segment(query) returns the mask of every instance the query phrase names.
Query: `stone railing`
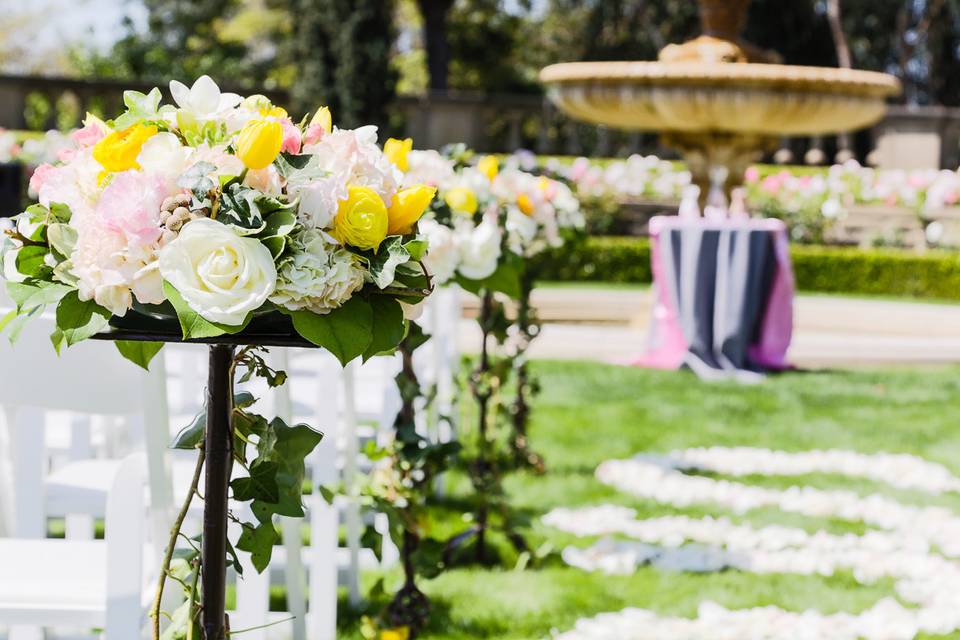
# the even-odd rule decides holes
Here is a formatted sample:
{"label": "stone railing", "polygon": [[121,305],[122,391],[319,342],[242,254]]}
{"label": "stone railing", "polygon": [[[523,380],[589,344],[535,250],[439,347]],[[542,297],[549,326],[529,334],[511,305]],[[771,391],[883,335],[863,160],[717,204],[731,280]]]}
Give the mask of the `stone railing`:
{"label": "stone railing", "polygon": [[[677,155],[660,145],[657,135],[627,132],[575,122],[564,116],[542,96],[534,94],[495,95],[472,93],[440,92],[417,96],[400,96],[393,105],[392,121],[398,129],[389,133],[413,136],[420,148],[438,148],[450,142],[464,142],[478,150],[488,152],[509,152],[522,147],[546,154],[624,157],[633,153],[654,154],[668,159]],[[956,168],[960,162],[960,109],[937,107],[912,107],[892,106],[886,118],[870,130],[845,137],[846,145],[835,139],[797,138],[783,141],[783,148],[768,160],[797,163],[826,164],[847,157],[889,168]],[[129,88],[146,92],[155,85],[166,91],[164,83],[94,80],[0,75],[0,128],[44,130],[52,128],[67,129],[77,125],[87,110],[104,115],[120,111],[122,90]],[[236,87],[223,87],[241,93],[263,93],[282,106],[290,100],[286,92]]]}

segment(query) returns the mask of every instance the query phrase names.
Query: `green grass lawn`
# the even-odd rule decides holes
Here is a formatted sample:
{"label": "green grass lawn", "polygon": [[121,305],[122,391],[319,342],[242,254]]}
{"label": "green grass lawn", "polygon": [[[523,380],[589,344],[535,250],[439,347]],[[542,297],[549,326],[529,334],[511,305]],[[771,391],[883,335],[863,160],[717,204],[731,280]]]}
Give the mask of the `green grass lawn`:
{"label": "green grass lawn", "polygon": [[[889,580],[866,588],[844,573],[830,577],[752,574],[730,571],[701,575],[669,574],[646,567],[630,577],[591,574],[565,566],[557,554],[567,544],[588,545],[593,539],[580,540],[541,525],[538,517],[554,507],[611,502],[635,507],[641,515],[723,513],[716,509],[673,509],[622,494],[596,481],[592,473],[602,460],[626,457],[640,451],[663,452],[682,447],[716,445],[746,445],[798,451],[832,447],[868,452],[902,452],[916,454],[960,472],[960,370],[865,372],[798,372],[772,377],[762,385],[706,384],[687,373],[652,371],[578,362],[537,362],[534,367],[544,386],[533,416],[532,440],[549,464],[547,475],[518,474],[509,479],[508,488],[517,509],[532,519],[527,541],[547,552],[539,563],[523,571],[509,569],[512,559],[506,551],[504,569],[456,568],[422,585],[435,604],[432,623],[423,639],[495,638],[505,640],[547,638],[552,629],[569,630],[578,618],[637,605],[664,614],[694,616],[698,603],[708,598],[733,609],[774,604],[791,610],[860,611],[893,591]],[[909,502],[943,504],[960,512],[960,496],[932,498],[908,491],[895,491],[880,484],[825,476],[741,479],[777,487],[800,483],[829,488],[844,486],[864,493],[880,491]],[[739,518],[761,525],[775,522],[809,528],[823,527],[836,531],[861,531],[863,526],[842,521],[820,521],[763,510]],[[357,640],[359,612],[342,605],[340,624],[343,637]],[[464,526],[453,508],[437,507],[437,530],[453,532]],[[463,478],[452,478],[449,500],[454,506],[468,490]],[[400,574],[386,575],[388,588],[395,586]],[[375,600],[364,611],[374,614],[383,603]],[[380,576],[365,576],[368,587]]]}

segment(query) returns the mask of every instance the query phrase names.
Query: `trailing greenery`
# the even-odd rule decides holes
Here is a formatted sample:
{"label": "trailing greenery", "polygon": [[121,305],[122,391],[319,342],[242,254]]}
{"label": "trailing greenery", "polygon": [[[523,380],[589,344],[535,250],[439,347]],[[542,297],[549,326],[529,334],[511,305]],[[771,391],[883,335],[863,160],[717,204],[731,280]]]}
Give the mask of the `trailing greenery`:
{"label": "trailing greenery", "polygon": [[[960,254],[942,251],[932,251],[920,254],[908,250],[843,248],[803,245],[795,245],[790,248],[797,288],[802,291],[895,296],[950,300],[960,300]],[[542,280],[628,283],[649,283],[652,279],[650,261],[650,244],[646,238],[614,237],[594,237],[577,246],[565,247],[561,253],[542,257]]]}

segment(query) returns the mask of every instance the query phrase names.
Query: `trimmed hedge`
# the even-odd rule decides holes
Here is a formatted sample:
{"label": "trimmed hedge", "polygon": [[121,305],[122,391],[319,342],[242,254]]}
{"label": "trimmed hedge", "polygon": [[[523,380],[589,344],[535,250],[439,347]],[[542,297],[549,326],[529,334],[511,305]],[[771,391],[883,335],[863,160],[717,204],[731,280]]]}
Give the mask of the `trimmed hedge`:
{"label": "trimmed hedge", "polygon": [[[804,291],[892,296],[950,300],[960,300],[960,253],[933,251],[921,254],[906,250],[884,249],[867,249],[802,245],[793,245],[790,250],[798,289]],[[650,247],[648,239],[625,237],[592,237],[577,245],[565,247],[561,252],[545,257],[538,269],[538,278],[551,281],[587,281],[621,283],[651,283]]]}

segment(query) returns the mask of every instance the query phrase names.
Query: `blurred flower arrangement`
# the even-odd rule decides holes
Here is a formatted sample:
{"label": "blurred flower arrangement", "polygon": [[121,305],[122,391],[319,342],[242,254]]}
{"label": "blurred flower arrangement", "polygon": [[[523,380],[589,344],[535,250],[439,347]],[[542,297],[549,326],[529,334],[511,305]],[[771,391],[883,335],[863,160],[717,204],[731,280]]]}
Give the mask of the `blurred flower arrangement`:
{"label": "blurred flower arrangement", "polygon": [[[431,531],[426,509],[437,476],[450,468],[463,450],[460,442],[433,442],[416,430],[436,394],[419,383],[413,364],[414,351],[428,339],[414,320],[399,349],[404,366],[396,379],[403,403],[396,421],[394,442],[368,454],[379,461],[365,492],[377,508],[389,515],[393,539],[400,548],[405,581],[376,619],[365,619],[364,636],[373,638],[397,631],[414,638],[427,624],[431,604],[416,584],[418,577],[434,578],[449,564],[466,560],[471,542],[479,562],[490,562],[487,535],[497,517],[497,525],[522,553],[527,550],[502,488],[502,474],[510,467],[509,456],[499,450],[509,406],[501,400],[505,384],[527,343],[535,331],[518,332],[519,317],[511,321],[496,293],[516,300],[522,296],[529,257],[561,245],[570,231],[584,227],[578,201],[566,185],[512,168],[501,171],[499,160],[489,155],[478,159],[464,146],[451,147],[444,152],[412,150],[412,140],[390,140],[384,148],[395,165],[404,171],[403,187],[424,184],[439,191],[419,225],[431,248],[423,259],[437,286],[458,285],[481,296],[482,305],[479,321],[484,334],[480,362],[469,383],[478,407],[477,443],[461,460],[475,487],[474,526],[448,540],[438,539]],[[494,352],[490,340],[501,347]]]}
{"label": "blurred flower arrangement", "polygon": [[[113,327],[158,333],[149,320],[173,323],[172,339],[213,338],[255,327],[264,332],[296,333],[345,362],[395,349],[406,333],[403,306],[419,304],[431,291],[431,278],[422,263],[428,245],[417,233],[417,223],[435,195],[435,188],[420,184],[402,185],[403,173],[377,144],[377,128],[338,129],[325,107],[298,123],[264,97],[224,93],[205,75],[189,87],[175,81],[169,86],[176,105],[163,105],[160,91],[124,93],[125,112],[108,122],[88,114],[83,128],[73,132],[53,163],[40,164],[29,180],[40,201],[15,218],[3,236],[2,258],[8,294],[17,306],[0,321],[14,339],[25,321],[55,304],[55,330],[51,338],[57,351]],[[238,394],[231,421],[238,446],[233,454],[249,475],[230,482],[234,501],[256,503],[254,522],[242,522],[242,535],[229,547],[228,562],[241,572],[234,549],[250,552],[255,569],[265,571],[277,538],[274,516],[301,517],[304,460],[323,435],[305,425],[290,425],[252,413],[253,396]],[[176,624],[163,637],[196,637],[199,600],[196,585],[202,562],[193,544],[173,562],[181,524],[194,496],[204,458],[202,414],[176,437],[174,447],[199,451],[194,481],[166,551],[152,615],[154,639],[161,638],[161,596],[168,575],[185,587],[187,601],[169,616]],[[269,368],[257,347],[243,347],[233,358],[242,380],[258,374],[272,387],[283,383],[287,374]],[[163,343],[118,341],[121,354],[146,368]]]}
{"label": "blurred flower arrangement", "polygon": [[[960,172],[945,170],[876,170],[851,161],[823,169],[793,169],[758,166],[750,167],[744,175],[748,207],[761,215],[784,219],[790,227],[795,240],[806,242],[822,242],[833,223],[842,218],[854,206],[881,206],[905,208],[914,212],[924,222],[939,211],[960,204]],[[635,155],[623,161],[600,162],[580,157],[569,163],[553,157],[543,161],[532,153],[521,151],[509,157],[506,164],[532,171],[545,171],[562,177],[572,185],[583,204],[591,230],[595,233],[616,233],[620,204],[631,200],[676,201],[681,199],[684,186],[690,184],[690,174],[681,165],[652,156]]]}

